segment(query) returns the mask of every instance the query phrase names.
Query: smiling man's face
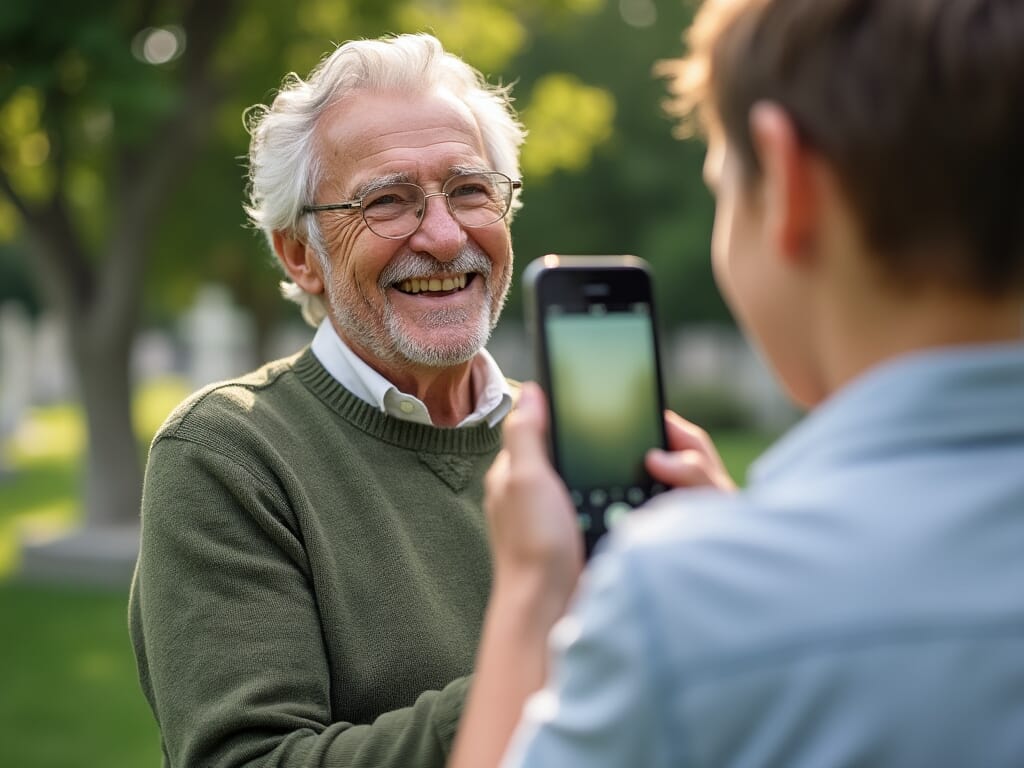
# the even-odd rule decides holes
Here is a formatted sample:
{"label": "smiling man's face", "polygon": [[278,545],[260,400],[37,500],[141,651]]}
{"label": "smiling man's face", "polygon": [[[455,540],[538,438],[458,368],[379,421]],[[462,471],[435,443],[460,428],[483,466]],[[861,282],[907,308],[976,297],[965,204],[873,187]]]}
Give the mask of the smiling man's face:
{"label": "smiling man's face", "polygon": [[[512,256],[509,230],[505,219],[484,227],[466,228],[453,218],[443,196],[428,197],[421,225],[412,235],[400,240],[385,239],[370,231],[357,211],[332,211],[316,213],[327,251],[328,271],[323,277],[331,321],[345,342],[378,371],[402,367],[448,368],[469,361],[485,345],[500,313],[511,281]],[[473,117],[461,102],[442,91],[418,95],[358,92],[337,104],[321,119],[318,137],[324,174],[315,202],[322,204],[353,200],[385,178],[419,184],[428,194],[439,191],[446,180],[456,172],[492,170]]]}

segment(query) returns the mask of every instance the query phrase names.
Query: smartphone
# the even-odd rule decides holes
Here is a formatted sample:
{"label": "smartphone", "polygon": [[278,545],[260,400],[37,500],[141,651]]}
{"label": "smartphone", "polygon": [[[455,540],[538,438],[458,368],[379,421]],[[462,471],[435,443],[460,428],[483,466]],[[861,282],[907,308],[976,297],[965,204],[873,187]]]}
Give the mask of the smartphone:
{"label": "smartphone", "polygon": [[645,261],[631,255],[571,256],[551,254],[530,262],[524,273],[524,306],[534,349],[538,379],[547,396],[549,412],[549,448],[552,462],[567,486],[575,506],[588,558],[599,539],[633,508],[667,488],[651,479],[643,464],[647,449],[665,447],[664,402],[650,269]]}

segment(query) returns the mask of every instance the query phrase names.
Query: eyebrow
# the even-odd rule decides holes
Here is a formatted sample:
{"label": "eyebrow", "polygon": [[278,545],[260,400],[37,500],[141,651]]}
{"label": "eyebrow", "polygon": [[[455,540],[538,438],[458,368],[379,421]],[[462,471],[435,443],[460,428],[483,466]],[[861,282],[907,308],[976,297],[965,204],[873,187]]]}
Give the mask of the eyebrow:
{"label": "eyebrow", "polygon": [[[371,179],[359,185],[354,191],[350,199],[358,200],[378,190],[397,183],[416,183],[408,172],[396,172]],[[448,177],[484,173],[489,173],[491,168],[480,165],[453,165],[448,168]]]}
{"label": "eyebrow", "polygon": [[379,189],[398,183],[411,183],[411,177],[408,173],[402,172],[398,172],[374,178],[363,183],[356,188],[353,193],[351,199],[356,200],[360,199]]}
{"label": "eyebrow", "polygon": [[492,169],[488,167],[477,165],[454,165],[449,168],[449,177],[452,176],[473,174],[488,173],[492,171]]}

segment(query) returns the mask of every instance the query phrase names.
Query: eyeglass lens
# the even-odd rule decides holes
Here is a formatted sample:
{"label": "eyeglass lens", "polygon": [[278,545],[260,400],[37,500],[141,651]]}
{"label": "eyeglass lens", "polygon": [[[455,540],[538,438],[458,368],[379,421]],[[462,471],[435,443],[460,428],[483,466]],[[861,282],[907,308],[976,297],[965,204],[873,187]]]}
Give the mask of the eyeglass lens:
{"label": "eyeglass lens", "polygon": [[[511,202],[512,184],[508,177],[496,172],[458,175],[447,180],[442,189],[450,211],[454,218],[466,227],[480,227],[495,223],[507,213]],[[396,183],[373,191],[362,199],[361,210],[367,226],[378,235],[389,238],[401,238],[412,234],[417,228],[424,214],[427,194],[418,185],[407,183]]]}

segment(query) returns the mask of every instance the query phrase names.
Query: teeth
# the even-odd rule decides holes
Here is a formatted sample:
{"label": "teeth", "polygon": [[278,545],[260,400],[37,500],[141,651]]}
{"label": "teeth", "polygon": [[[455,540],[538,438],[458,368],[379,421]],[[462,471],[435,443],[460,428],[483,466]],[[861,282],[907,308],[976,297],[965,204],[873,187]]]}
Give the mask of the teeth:
{"label": "teeth", "polygon": [[464,273],[453,277],[439,278],[411,278],[403,281],[397,286],[400,291],[412,294],[429,291],[447,291],[464,289],[467,283],[468,276]]}

